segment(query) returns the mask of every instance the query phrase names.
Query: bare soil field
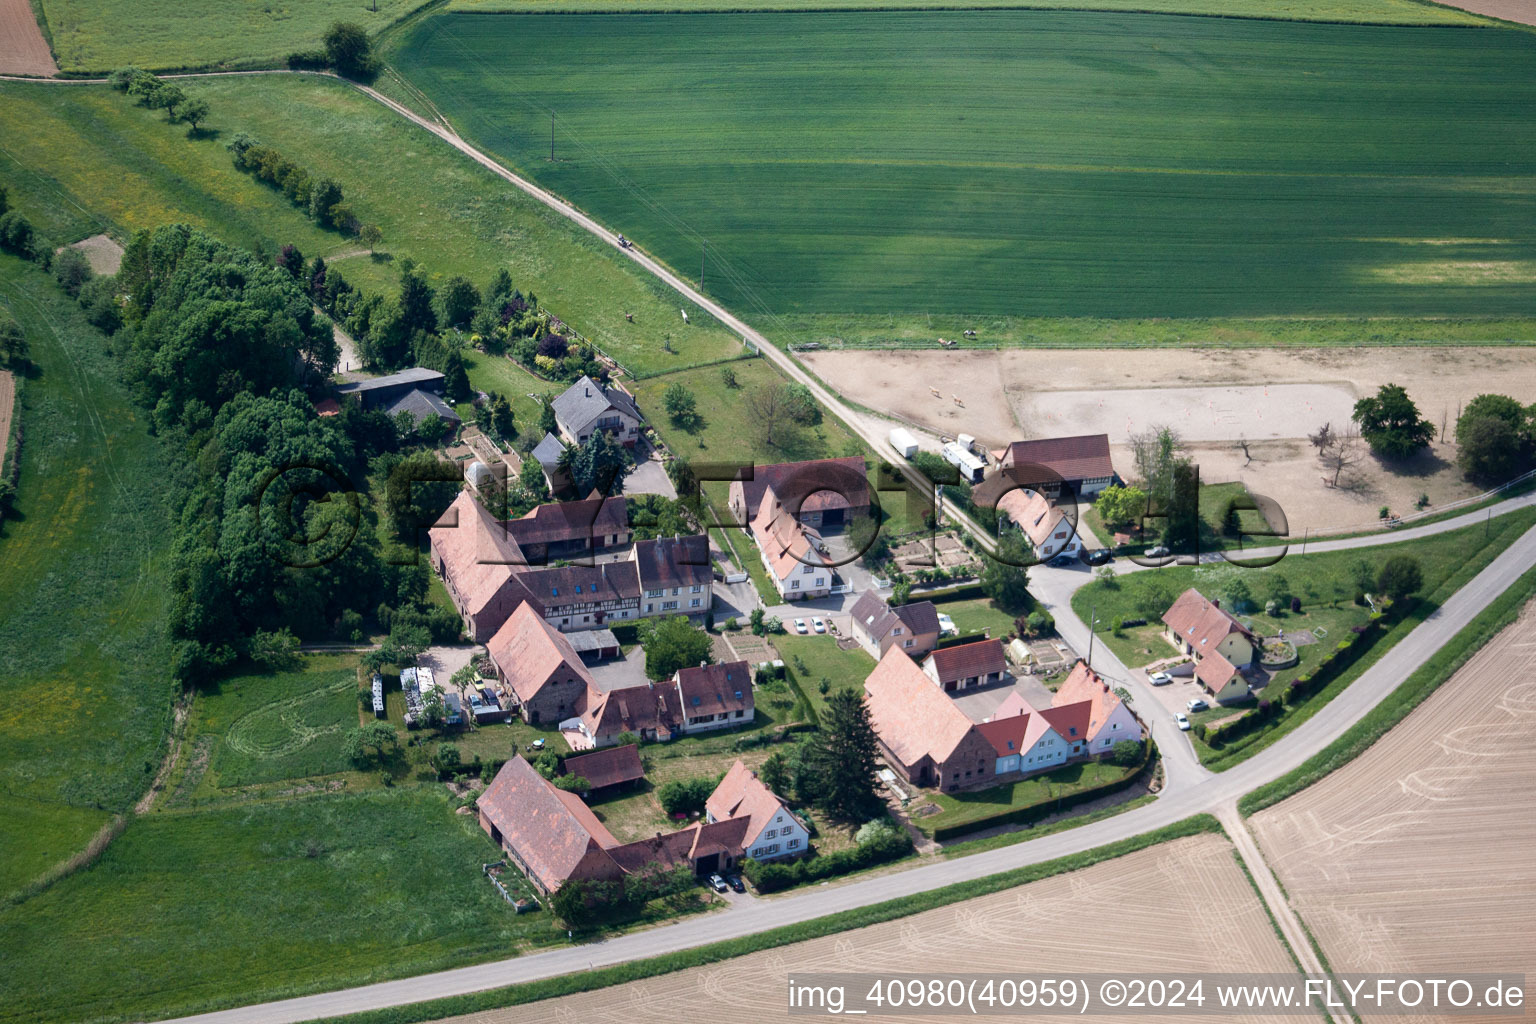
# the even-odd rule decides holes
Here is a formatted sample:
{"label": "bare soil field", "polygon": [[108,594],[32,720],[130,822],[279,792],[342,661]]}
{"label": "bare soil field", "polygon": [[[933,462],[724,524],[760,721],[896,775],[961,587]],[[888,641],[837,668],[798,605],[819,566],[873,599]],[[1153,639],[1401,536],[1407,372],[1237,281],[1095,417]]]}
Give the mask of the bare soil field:
{"label": "bare soil field", "polygon": [[[1129,471],[1128,436],[1153,424],[1171,424],[1186,437],[1206,482],[1240,481],[1282,503],[1294,535],[1309,529],[1370,525],[1381,505],[1407,513],[1422,493],[1434,506],[1478,493],[1454,468],[1455,445],[1443,439],[1410,466],[1388,469],[1370,457],[1346,472],[1337,489],[1324,485],[1324,471],[1304,438],[1325,422],[1346,423],[1355,400],[1389,381],[1404,386],[1429,418],[1452,427],[1460,406],[1480,393],[1495,391],[1521,397],[1536,396],[1536,349],[1510,347],[1267,350],[1155,349],[909,351],[835,350],[799,354],[819,377],[856,403],[938,434],[969,433],[995,449],[1014,439],[1094,432],[1109,433],[1117,466]],[[1241,437],[1250,440],[1251,463],[1231,443]]]}
{"label": "bare soil field", "polygon": [[14,379],[9,371],[0,371],[0,469],[5,466],[6,453],[10,435],[15,393]]}
{"label": "bare soil field", "polygon": [[123,247],[109,236],[99,233],[74,243],[70,247],[80,250],[85,254],[92,269],[97,275],[115,275],[120,267],[124,251]]}
{"label": "bare soil field", "polygon": [[[1034,976],[1099,971],[1179,972],[1218,949],[1223,964],[1241,964],[1243,970],[1283,973],[1294,970],[1251,887],[1235,863],[1230,845],[1222,836],[1202,835],[1161,845],[1079,871],[898,920],[641,981],[544,1002],[454,1017],[453,1024],[506,1024],[551,1020],[622,1024],[673,1024],[680,1007],[705,1007],[713,1020],[791,1020],[786,1008],[786,978],[800,971],[922,973],[963,965],[965,973],[1023,972]],[[954,1021],[954,1016],[903,1016],[904,1021]],[[1073,1016],[1030,1016],[1029,1020],[1073,1020]],[[1137,1020],[1175,1019],[1147,1015]],[[1253,1020],[1261,1018],[1233,1016],[1226,1020]]]}
{"label": "bare soil field", "polygon": [[1536,25],[1536,4],[1529,0],[1440,0],[1447,6],[1459,8],[1473,13],[1485,15],[1516,23]]}
{"label": "bare soil field", "polygon": [[0,73],[48,77],[56,76],[58,70],[51,52],[37,22],[29,0],[0,0]]}
{"label": "bare soil field", "polygon": [[1265,855],[1336,971],[1423,973],[1446,970],[1530,972],[1536,965],[1536,815],[1536,607],[1535,603],[1417,709],[1359,758],[1302,792],[1250,819]]}

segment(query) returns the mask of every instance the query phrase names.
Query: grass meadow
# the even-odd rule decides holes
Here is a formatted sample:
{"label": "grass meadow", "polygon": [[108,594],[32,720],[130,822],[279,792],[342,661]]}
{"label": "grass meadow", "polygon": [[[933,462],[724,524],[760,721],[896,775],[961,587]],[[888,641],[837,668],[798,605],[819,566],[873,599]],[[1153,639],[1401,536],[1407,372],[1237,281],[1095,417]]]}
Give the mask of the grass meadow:
{"label": "grass meadow", "polygon": [[38,369],[25,388],[18,496],[0,535],[0,692],[4,698],[0,722],[0,812],[8,822],[0,863],[0,896],[12,891],[77,850],[110,815],[127,809],[147,788],[159,763],[174,690],[162,623],[166,609],[167,507],[162,490],[167,470],[135,407],[125,398],[103,340],[42,271],[0,254],[0,304],[22,324]]}
{"label": "grass meadow", "polygon": [[[3,915],[7,954],[0,978],[6,1021],[143,1019],[448,967],[556,939],[548,913],[515,916],[481,875],[480,865],[495,853],[470,816],[458,816],[442,789],[416,788],[243,804],[210,811],[160,813],[135,821],[96,863]],[[91,970],[61,970],[83,950],[90,950]]]}
{"label": "grass meadow", "polygon": [[293,51],[318,48],[327,27],[336,20],[354,21],[375,33],[423,4],[424,0],[308,0],[277,3],[230,3],[225,0],[40,0],[58,65],[66,72],[108,71],[126,65],[163,69],[275,65]]}
{"label": "grass meadow", "polygon": [[[204,228],[233,244],[272,252],[289,241],[307,254],[335,258],[347,279],[370,291],[397,288],[396,258],[413,256],[436,284],[463,273],[484,288],[499,267],[507,267],[517,285],[637,374],[663,372],[739,353],[740,340],[695,308],[684,328],[676,298],[623,257],[448,147],[342,82],[313,76],[247,76],[201,80],[186,86],[213,106],[207,132],[197,137],[104,87],[0,83],[0,101],[8,114],[0,174],[15,183],[17,194],[59,209],[38,219],[40,228],[61,241],[107,228],[119,234],[181,220]],[[360,219],[380,224],[389,259],[372,259],[356,240],[319,229],[278,193],[235,168],[224,145],[238,131],[247,131],[312,170],[340,180]]]}
{"label": "grass meadow", "polygon": [[[1536,35],[1499,29],[1402,28],[1078,12],[932,11],[585,16],[451,14],[424,19],[400,33],[394,64],[470,137],[694,278],[707,242],[706,289],[774,334],[777,314],[959,314],[1061,317],[1479,316],[1536,314],[1536,81],[1529,75]],[[556,113],[556,162],[549,161],[550,111]]]}
{"label": "grass meadow", "polygon": [[[1029,0],[1025,5],[1006,0],[945,0],[942,6],[952,9],[977,9],[1026,6],[1033,9],[1059,9],[1216,15],[1220,17],[1400,24],[1471,24],[1486,21],[1465,12],[1417,0]],[[758,0],[752,3],[714,0],[514,0],[448,0],[449,12],[631,12],[643,10],[690,11],[738,10],[777,11],[874,8],[882,10],[936,6],[932,0],[838,0],[834,5],[826,0]]]}

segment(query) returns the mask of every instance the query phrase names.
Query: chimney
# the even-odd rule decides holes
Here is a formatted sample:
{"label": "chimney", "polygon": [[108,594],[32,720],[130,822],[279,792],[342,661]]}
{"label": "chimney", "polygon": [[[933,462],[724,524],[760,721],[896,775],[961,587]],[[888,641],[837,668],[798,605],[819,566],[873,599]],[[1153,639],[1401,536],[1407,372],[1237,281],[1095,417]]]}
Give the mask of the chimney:
{"label": "chimney", "polygon": [[584,397],[591,397],[590,385],[589,386],[584,387]]}
{"label": "chimney", "polygon": [[708,661],[701,661],[698,666],[703,669],[708,667],[709,663]]}
{"label": "chimney", "polygon": [[1215,598],[1217,599],[1212,599],[1212,607],[1219,609],[1220,607],[1220,602],[1219,598]]}

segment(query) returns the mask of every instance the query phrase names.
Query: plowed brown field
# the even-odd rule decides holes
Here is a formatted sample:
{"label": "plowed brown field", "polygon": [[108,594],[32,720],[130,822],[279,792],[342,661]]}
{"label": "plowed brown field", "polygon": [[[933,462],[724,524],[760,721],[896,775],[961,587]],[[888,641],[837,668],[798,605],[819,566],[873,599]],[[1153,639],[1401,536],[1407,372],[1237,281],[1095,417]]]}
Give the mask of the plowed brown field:
{"label": "plowed brown field", "polygon": [[[1167,972],[1210,970],[1294,971],[1294,966],[1277,940],[1258,899],[1233,859],[1231,845],[1222,836],[1202,835],[1161,845],[1082,870],[902,919],[642,981],[548,1001],[455,1017],[452,1024],[517,1024],[541,1020],[590,1024],[672,1024],[691,1014],[716,1022],[792,1020],[786,1010],[786,979],[796,972],[967,973],[1017,972],[1022,976],[1114,971]],[[958,1017],[903,1016],[902,1021],[954,1022]],[[1028,1016],[1030,1021],[1075,1020],[1072,1016]],[[1232,1016],[1225,1020],[1256,1020],[1261,1018]]]}
{"label": "plowed brown field", "polygon": [[1506,629],[1404,721],[1353,762],[1310,788],[1252,818],[1263,852],[1287,890],[1294,908],[1311,928],[1335,970],[1349,972],[1533,971],[1536,967],[1536,755],[1536,605],[1530,605],[1517,623]]}
{"label": "plowed brown field", "polygon": [[58,69],[33,13],[29,0],[0,0],[0,73],[39,76],[52,76],[57,74]]}

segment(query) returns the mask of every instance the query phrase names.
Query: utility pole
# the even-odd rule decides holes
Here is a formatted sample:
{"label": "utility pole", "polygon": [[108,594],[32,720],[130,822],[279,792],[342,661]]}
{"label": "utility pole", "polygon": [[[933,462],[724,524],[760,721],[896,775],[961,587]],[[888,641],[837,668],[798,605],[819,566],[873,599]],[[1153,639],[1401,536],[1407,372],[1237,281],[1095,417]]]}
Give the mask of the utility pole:
{"label": "utility pole", "polygon": [[1091,662],[1095,638],[1096,616],[1096,605],[1091,605],[1090,612],[1090,644],[1086,661],[1087,667],[1091,670],[1092,667]]}
{"label": "utility pole", "polygon": [[550,149],[550,161],[555,162],[555,113],[552,108],[551,113]]}
{"label": "utility pole", "polygon": [[702,292],[704,286],[705,270],[705,264],[707,256],[707,241],[703,241],[701,249],[701,268],[699,282],[699,287]]}

